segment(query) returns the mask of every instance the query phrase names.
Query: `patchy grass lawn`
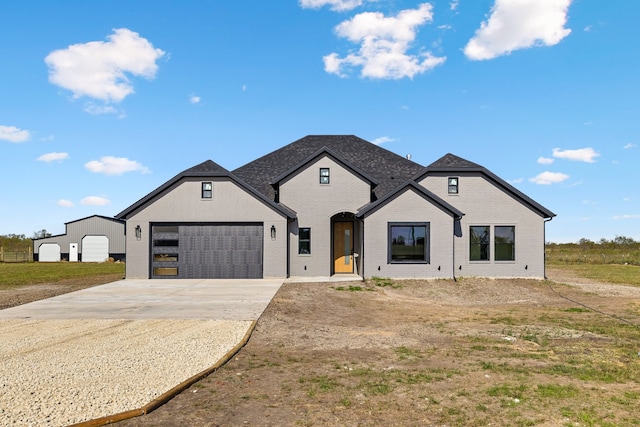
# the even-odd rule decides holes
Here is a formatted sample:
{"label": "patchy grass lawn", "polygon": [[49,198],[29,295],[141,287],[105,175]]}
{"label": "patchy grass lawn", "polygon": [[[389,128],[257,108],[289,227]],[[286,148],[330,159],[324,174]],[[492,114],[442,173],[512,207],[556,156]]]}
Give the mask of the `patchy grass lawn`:
{"label": "patchy grass lawn", "polygon": [[640,286],[640,265],[622,264],[567,264],[559,262],[551,262],[547,266],[569,272],[579,277],[610,283],[625,284],[627,285]]}
{"label": "patchy grass lawn", "polygon": [[53,283],[73,279],[79,279],[98,278],[106,276],[120,278],[124,277],[125,263],[77,263],[57,262],[55,263],[0,263],[0,290],[4,290],[31,285],[35,285],[45,283]]}
{"label": "patchy grass lawn", "polygon": [[118,423],[124,426],[220,425],[275,426],[379,426],[640,426],[640,289],[613,285],[606,295],[550,281],[514,279],[497,280],[470,278],[460,280],[398,281],[377,278],[370,281],[337,285],[329,283],[285,284],[264,313],[246,347],[219,370],[148,415]]}

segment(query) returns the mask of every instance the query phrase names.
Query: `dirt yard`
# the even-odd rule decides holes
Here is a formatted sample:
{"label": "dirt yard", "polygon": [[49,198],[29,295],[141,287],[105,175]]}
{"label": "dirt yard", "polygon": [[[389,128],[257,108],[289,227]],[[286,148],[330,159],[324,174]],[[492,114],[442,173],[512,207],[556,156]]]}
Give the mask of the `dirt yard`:
{"label": "dirt yard", "polygon": [[53,283],[46,283],[35,285],[23,286],[8,290],[0,289],[0,309],[4,309],[15,306],[24,304],[42,299],[44,299],[71,292],[98,285],[112,282],[123,279],[122,273],[114,273],[88,278],[67,279]]}
{"label": "dirt yard", "polygon": [[[377,281],[338,283],[285,284],[261,317],[249,342],[230,362],[150,414],[118,423],[118,427],[141,426],[439,426],[611,426],[640,425],[640,288],[590,282],[559,271],[548,270],[551,281],[473,279],[426,281]],[[6,294],[0,293],[0,306],[6,306]]]}
{"label": "dirt yard", "polygon": [[593,283],[555,271],[548,271],[555,281],[577,286],[530,280],[497,280],[477,279],[421,281],[285,284],[260,319],[250,341],[228,364],[148,415],[121,422],[118,426],[379,426],[477,426],[640,425],[640,288]]}

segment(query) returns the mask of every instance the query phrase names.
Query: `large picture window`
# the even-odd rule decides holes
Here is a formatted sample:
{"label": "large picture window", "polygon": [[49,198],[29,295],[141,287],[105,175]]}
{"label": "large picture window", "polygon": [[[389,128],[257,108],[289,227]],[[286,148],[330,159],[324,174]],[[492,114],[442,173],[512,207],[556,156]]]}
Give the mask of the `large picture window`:
{"label": "large picture window", "polygon": [[515,261],[515,226],[495,226],[494,231],[494,235],[495,244],[494,253],[495,261]]}
{"label": "large picture window", "polygon": [[299,228],[299,236],[298,254],[311,254],[311,228]]}
{"label": "large picture window", "polygon": [[490,226],[470,226],[470,261],[488,261],[490,253],[489,249],[490,243]]}
{"label": "large picture window", "polygon": [[388,240],[388,259],[390,263],[429,263],[429,223],[389,223]]}

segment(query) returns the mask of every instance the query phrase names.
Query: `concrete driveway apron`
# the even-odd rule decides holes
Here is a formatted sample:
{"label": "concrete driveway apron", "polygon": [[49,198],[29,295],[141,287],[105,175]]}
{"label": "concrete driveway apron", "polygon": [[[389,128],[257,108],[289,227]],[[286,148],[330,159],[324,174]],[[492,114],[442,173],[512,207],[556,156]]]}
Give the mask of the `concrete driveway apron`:
{"label": "concrete driveway apron", "polygon": [[226,320],[257,320],[265,309],[284,281],[283,279],[249,279],[245,280],[203,279],[167,280],[129,279],[110,283],[3,310],[0,310],[0,319],[203,319]]}

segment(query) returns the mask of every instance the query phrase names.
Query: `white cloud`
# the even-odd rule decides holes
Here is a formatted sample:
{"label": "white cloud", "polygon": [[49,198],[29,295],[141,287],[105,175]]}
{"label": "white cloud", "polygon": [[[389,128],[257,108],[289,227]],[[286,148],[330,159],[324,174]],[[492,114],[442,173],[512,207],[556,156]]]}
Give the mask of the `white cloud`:
{"label": "white cloud", "polygon": [[155,62],[165,54],[162,50],[154,48],[150,42],[137,33],[125,28],[114,29],[113,34],[107,37],[108,41],[94,41],[83,44],[71,45],[67,48],[52,52],[44,59],[49,69],[49,81],[54,84],[72,92],[75,99],[84,96],[108,102],[119,102],[135,91],[127,75],[140,76],[149,79],[153,79],[158,68]]}
{"label": "white cloud", "polygon": [[626,149],[635,148],[637,144],[629,143],[627,144],[622,148]]}
{"label": "white cloud", "polygon": [[247,91],[248,87],[246,84],[242,86],[242,91]]}
{"label": "white cloud", "polygon": [[562,182],[569,178],[569,175],[557,172],[550,172],[546,171],[537,175],[536,177],[528,179],[529,181],[537,184],[544,185],[548,185]]}
{"label": "white cloud", "polygon": [[510,180],[507,182],[514,184],[522,183],[524,180],[524,178],[517,178],[515,179]]}
{"label": "white cloud", "polygon": [[429,52],[422,52],[417,55],[411,55],[407,54],[410,44],[415,40],[417,27],[433,20],[432,7],[429,3],[423,3],[416,9],[403,10],[393,17],[387,17],[379,12],[367,12],[355,15],[352,19],[343,22],[335,28],[337,35],[360,45],[359,50],[341,59],[337,53],[332,53],[323,57],[326,72],[346,78],[346,70],[355,67],[361,67],[361,76],[376,79],[400,79],[406,77],[412,78],[417,74],[423,73],[445,62],[446,57],[435,57]]}
{"label": "white cloud", "polygon": [[299,3],[302,8],[307,8],[318,9],[326,5],[330,6],[331,10],[340,12],[345,11],[351,10],[363,4],[363,0],[299,0]]}
{"label": "white cloud", "polygon": [[189,102],[193,104],[195,104],[200,103],[201,99],[201,96],[191,95],[189,99]]}
{"label": "white cloud", "polygon": [[143,173],[147,173],[149,172],[148,168],[136,161],[130,160],[126,158],[121,158],[110,156],[106,156],[98,160],[91,161],[85,164],[85,168],[95,173],[102,173],[108,175],[121,175],[127,172],[132,172],[137,171]]}
{"label": "white cloud", "polygon": [[450,10],[453,11],[457,10],[457,9],[459,5],[459,0],[454,0],[450,2]]}
{"label": "white cloud", "polygon": [[110,203],[110,200],[107,199],[103,197],[97,196],[89,196],[84,198],[79,202],[84,205],[98,206],[102,206],[106,205]]}
{"label": "white cloud", "polygon": [[622,215],[619,215],[613,216],[614,221],[615,220],[628,219],[640,219],[640,214],[626,214]]}
{"label": "white cloud", "polygon": [[572,150],[561,150],[558,148],[553,148],[553,157],[566,159],[572,161],[578,161],[590,163],[595,163],[595,158],[601,155],[593,149],[589,147],[587,148]]}
{"label": "white cloud", "polygon": [[35,160],[47,162],[58,161],[60,161],[59,162],[68,158],[69,157],[68,153],[64,152],[54,152],[50,153],[44,154],[40,156]]}
{"label": "white cloud", "polygon": [[107,105],[96,105],[92,103],[87,103],[84,108],[84,111],[88,113],[93,115],[112,114],[117,114],[119,111],[115,108],[111,106]]}
{"label": "white cloud", "polygon": [[371,142],[376,145],[380,145],[391,142],[395,141],[395,139],[387,136],[384,136],[382,137],[377,138]]}
{"label": "white cloud", "polygon": [[542,164],[546,164],[544,165],[551,164],[554,162],[554,159],[550,158],[543,157],[539,157],[537,161],[537,163]]}
{"label": "white cloud", "polygon": [[563,27],[566,23],[568,9],[572,0],[496,0],[491,10],[491,14],[487,21],[482,22],[480,27],[475,33],[464,49],[465,56],[473,60],[488,60],[521,49],[537,46],[552,46],[558,43],[572,31]]}
{"label": "white cloud", "polygon": [[71,201],[64,199],[60,199],[57,201],[57,205],[63,207],[73,207],[74,205],[75,204]]}
{"label": "white cloud", "polygon": [[0,125],[0,140],[4,140],[15,143],[20,143],[29,140],[31,136],[29,131],[20,129],[16,127],[12,126],[6,126]]}

